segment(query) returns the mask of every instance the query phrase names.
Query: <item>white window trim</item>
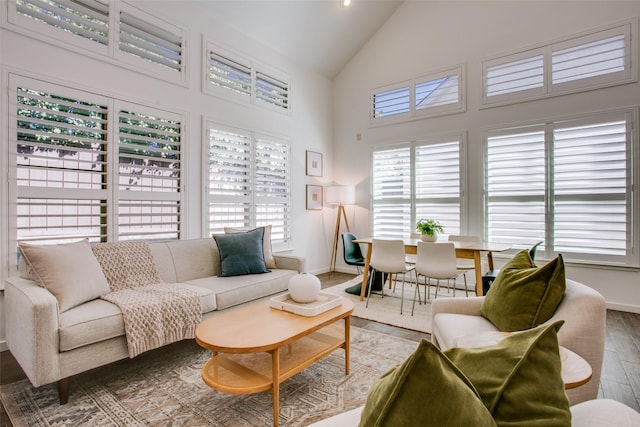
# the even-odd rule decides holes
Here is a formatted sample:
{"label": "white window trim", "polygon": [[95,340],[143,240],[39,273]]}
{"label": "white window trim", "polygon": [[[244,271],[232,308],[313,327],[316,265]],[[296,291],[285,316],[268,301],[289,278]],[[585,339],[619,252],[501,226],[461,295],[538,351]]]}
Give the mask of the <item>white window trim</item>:
{"label": "white window trim", "polygon": [[[466,68],[465,64],[458,64],[409,79],[377,87],[370,90],[369,101],[369,111],[370,127],[374,127],[405,122],[466,112]],[[417,84],[422,83],[454,75],[458,75],[458,91],[459,97],[458,102],[440,106],[416,110],[415,105],[415,88]],[[405,113],[395,114],[390,116],[377,118],[373,116],[374,96],[377,94],[399,88],[409,87],[409,111]]]}
{"label": "white window trim", "polygon": [[[292,97],[292,85],[291,78],[285,73],[270,66],[264,64],[252,58],[233,49],[223,45],[203,35],[202,40],[202,49],[201,90],[205,94],[231,101],[243,105],[261,109],[265,109],[288,116],[292,115],[293,106]],[[250,97],[224,87],[210,83],[209,78],[209,62],[210,52],[214,52],[242,65],[250,69],[251,79]],[[271,104],[260,99],[256,95],[256,72],[259,72],[286,83],[288,87],[288,98],[289,102],[286,109]]]}
{"label": "white window trim", "polygon": [[[486,58],[481,62],[482,72],[480,76],[480,86],[482,90],[482,101],[479,109],[490,108],[575,93],[638,82],[638,18],[629,20],[593,29],[566,37],[538,44],[531,47]],[[627,62],[624,73],[614,73],[590,78],[552,85],[551,80],[551,56],[553,52],[608,37],[618,34],[625,34]],[[544,84],[542,88],[531,90],[515,92],[497,96],[487,97],[486,79],[487,69],[494,66],[534,56],[540,54],[544,55]]]}
{"label": "white window trim", "polygon": [[[0,25],[6,29],[34,39],[66,49],[74,53],[81,49],[83,55],[120,67],[143,73],[155,78],[185,87],[189,87],[189,29],[184,25],[175,23],[175,20],[171,20],[147,13],[123,1],[112,1],[110,5],[109,20],[109,41],[107,47],[55,28],[21,15],[17,13],[15,0],[9,0],[1,3],[0,8],[2,15]],[[159,27],[166,28],[182,38],[182,66],[180,72],[176,72],[159,65],[120,51],[119,46],[119,14],[121,10],[125,11]]]}
{"label": "white window trim", "polygon": [[[202,200],[202,211],[206,213],[201,217],[201,227],[206,237],[210,237],[209,226],[209,221],[207,213],[209,208],[210,200],[209,169],[209,130],[214,129],[220,131],[226,131],[237,134],[249,136],[253,145],[256,139],[264,138],[287,144],[289,148],[290,160],[292,146],[291,139],[283,135],[279,135],[239,125],[223,124],[213,118],[202,116],[201,170],[202,188],[201,196]],[[291,250],[293,241],[292,232],[292,222],[293,220],[292,211],[290,211],[287,221],[286,229],[285,233],[288,237],[284,243],[272,242],[274,252],[282,252]],[[288,188],[289,186],[289,205],[292,209],[292,200],[291,196],[292,178],[291,174],[293,165],[291,162],[290,166]],[[252,196],[252,203],[255,203],[255,196]],[[250,221],[255,222],[255,217],[252,217]],[[235,201],[237,198],[230,198],[230,201]],[[251,215],[256,215],[254,210]],[[222,196],[224,201],[226,197]]]}
{"label": "white window trim", "polygon": [[[578,123],[579,121],[592,122],[596,119],[605,119],[609,116],[625,114],[629,117],[630,149],[630,164],[628,168],[631,175],[629,179],[631,192],[628,196],[629,201],[627,207],[631,217],[629,221],[631,250],[624,263],[617,261],[611,261],[610,257],[598,255],[584,255],[580,258],[565,259],[566,263],[604,266],[625,269],[631,268],[636,270],[640,265],[640,246],[635,243],[640,239],[640,201],[637,194],[639,190],[636,182],[640,177],[640,162],[636,161],[637,157],[638,125],[640,121],[640,107],[628,108],[589,113],[562,117],[549,118],[528,122],[502,126],[498,128],[484,128],[483,133],[483,150],[485,159],[483,163],[483,212],[484,216],[483,221],[484,235],[488,236],[487,194],[486,169],[487,144],[489,135],[496,136],[503,134],[507,135],[512,134],[514,130],[525,132],[529,130],[541,130],[545,132],[545,151],[549,149],[553,135],[553,129],[565,122]],[[551,205],[547,199],[549,191],[548,187],[545,196],[545,212],[548,213]],[[545,227],[547,230],[552,226],[547,215]],[[551,174],[547,165],[546,175]],[[512,256],[513,250],[505,252]],[[550,155],[545,152],[545,160]],[[499,258],[501,254],[496,254]]]}

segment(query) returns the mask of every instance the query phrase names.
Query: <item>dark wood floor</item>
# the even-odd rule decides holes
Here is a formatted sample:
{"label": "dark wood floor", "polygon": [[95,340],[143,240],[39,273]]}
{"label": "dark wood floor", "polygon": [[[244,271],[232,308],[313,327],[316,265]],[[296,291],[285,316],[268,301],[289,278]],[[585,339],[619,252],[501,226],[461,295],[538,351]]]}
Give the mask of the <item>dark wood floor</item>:
{"label": "dark wood floor", "polygon": [[[608,310],[607,317],[607,328],[604,363],[599,398],[609,398],[620,401],[640,412],[640,314]],[[354,317],[351,325],[419,342],[423,338],[429,338],[429,334],[412,331]],[[0,352],[0,387],[25,378],[24,373],[9,352]],[[355,276],[342,273],[319,274],[323,288],[342,283]],[[0,427],[7,427],[11,426],[3,406],[0,409]]]}

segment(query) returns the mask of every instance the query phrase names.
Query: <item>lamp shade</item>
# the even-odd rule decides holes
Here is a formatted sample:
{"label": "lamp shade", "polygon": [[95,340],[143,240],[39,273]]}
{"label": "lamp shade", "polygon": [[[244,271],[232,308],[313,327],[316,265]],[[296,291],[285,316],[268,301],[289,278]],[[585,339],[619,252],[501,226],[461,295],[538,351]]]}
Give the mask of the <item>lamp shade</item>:
{"label": "lamp shade", "polygon": [[355,204],[355,186],[327,186],[326,191],[325,199],[327,204],[331,204],[346,205]]}

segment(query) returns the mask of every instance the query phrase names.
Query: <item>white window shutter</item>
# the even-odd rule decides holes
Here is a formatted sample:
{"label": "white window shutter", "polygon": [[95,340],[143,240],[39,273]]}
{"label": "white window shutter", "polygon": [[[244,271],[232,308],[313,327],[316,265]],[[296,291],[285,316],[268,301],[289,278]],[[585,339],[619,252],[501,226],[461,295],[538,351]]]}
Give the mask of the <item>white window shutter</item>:
{"label": "white window shutter", "polygon": [[409,147],[378,150],[373,153],[372,176],[373,216],[373,233],[375,237],[397,237],[402,236],[409,237],[411,224],[411,151]]}

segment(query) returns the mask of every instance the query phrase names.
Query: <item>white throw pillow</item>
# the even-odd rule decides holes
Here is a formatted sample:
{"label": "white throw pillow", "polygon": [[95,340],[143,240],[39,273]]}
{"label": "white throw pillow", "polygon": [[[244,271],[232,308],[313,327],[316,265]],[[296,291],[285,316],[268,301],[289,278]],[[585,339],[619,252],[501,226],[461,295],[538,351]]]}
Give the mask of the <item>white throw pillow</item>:
{"label": "white throw pillow", "polygon": [[272,253],[271,232],[272,225],[268,225],[263,227],[249,228],[242,228],[224,227],[224,232],[228,234],[239,233],[251,231],[260,228],[264,228],[263,243],[263,254],[265,263],[267,268],[277,268],[275,260]]}
{"label": "white throw pillow", "polygon": [[58,299],[59,311],[62,312],[88,301],[95,299],[110,292],[109,284],[96,258],[93,253],[88,238],[75,243],[51,245],[33,245],[25,243],[19,243],[20,251],[31,268],[40,285],[49,290]]}

